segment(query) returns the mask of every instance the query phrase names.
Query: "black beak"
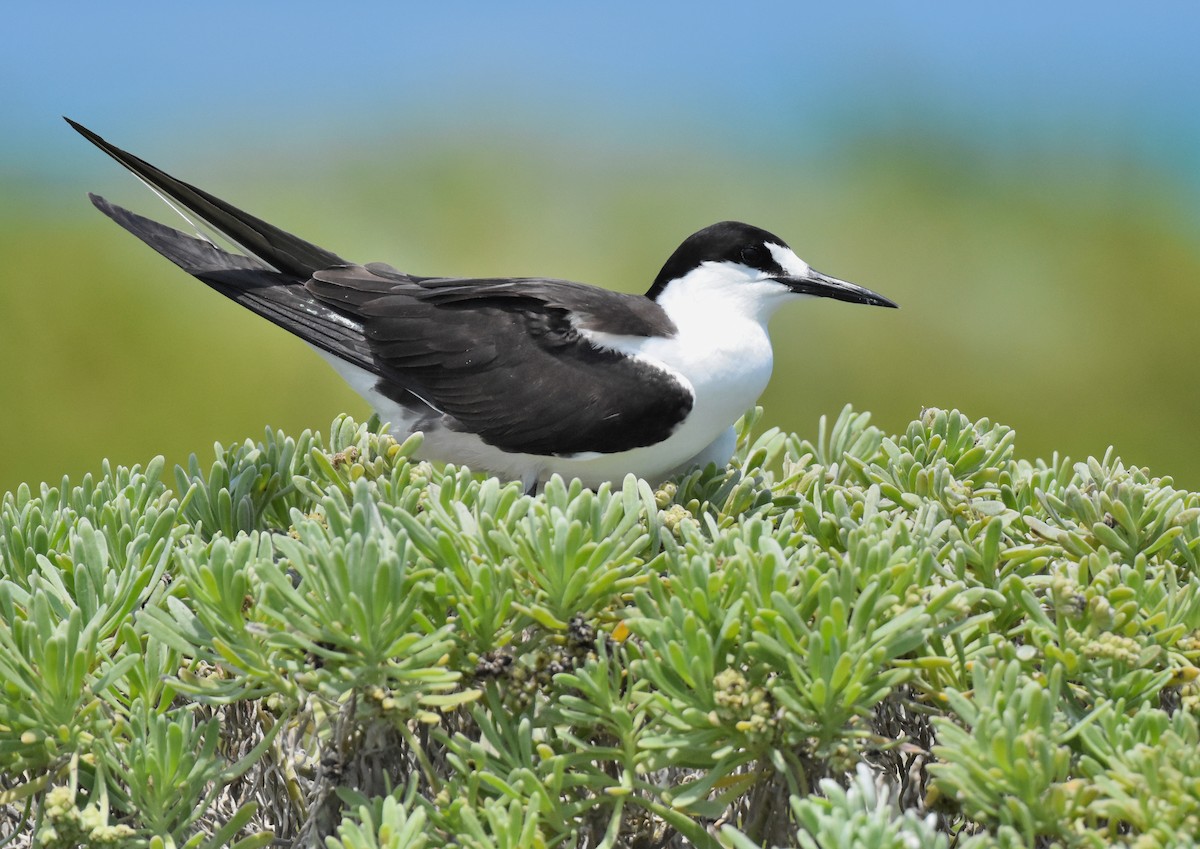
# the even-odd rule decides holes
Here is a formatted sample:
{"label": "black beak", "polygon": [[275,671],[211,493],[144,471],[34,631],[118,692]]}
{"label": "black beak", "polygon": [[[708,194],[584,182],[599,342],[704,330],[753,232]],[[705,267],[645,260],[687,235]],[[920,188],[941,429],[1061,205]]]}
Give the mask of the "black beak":
{"label": "black beak", "polygon": [[823,274],[810,268],[806,275],[797,277],[783,276],[774,278],[798,294],[829,298],[849,302],[893,308],[898,308],[898,304],[873,291],[861,286]]}

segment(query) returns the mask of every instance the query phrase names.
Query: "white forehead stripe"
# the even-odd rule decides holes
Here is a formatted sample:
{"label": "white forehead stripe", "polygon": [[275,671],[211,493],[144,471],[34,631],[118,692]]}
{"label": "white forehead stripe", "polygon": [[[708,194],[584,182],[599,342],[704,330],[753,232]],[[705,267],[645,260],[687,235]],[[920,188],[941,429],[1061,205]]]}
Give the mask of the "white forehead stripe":
{"label": "white forehead stripe", "polygon": [[773,243],[765,243],[767,248],[776,262],[782,267],[787,274],[796,277],[804,277],[809,273],[810,269],[807,263],[802,260],[789,248]]}

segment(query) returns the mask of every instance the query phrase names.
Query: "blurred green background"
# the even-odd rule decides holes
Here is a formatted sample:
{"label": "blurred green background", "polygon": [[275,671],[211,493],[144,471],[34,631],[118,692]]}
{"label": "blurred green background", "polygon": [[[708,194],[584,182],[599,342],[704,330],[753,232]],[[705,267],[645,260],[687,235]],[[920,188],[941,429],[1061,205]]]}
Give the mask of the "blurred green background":
{"label": "blurred green background", "polygon": [[1112,443],[1125,460],[1200,488],[1196,323],[1200,310],[1200,95],[1193,39],[1200,13],[1182,4],[1134,14],[1114,5],[918,11],[899,3],[843,10],[771,3],[573,8],[531,2],[508,7],[361,5],[336,14],[316,3],[216,4],[203,9],[87,8],[65,21],[57,10],[22,9],[0,65],[0,155],[0,437],[0,489],[97,470],[103,457],[128,465],[161,453],[174,463],[272,428],[324,430],[339,411],[366,417],[367,409],[309,348],[193,281],[96,213],[83,196],[90,190],[174,224],[169,210],[58,119],[64,112],[155,164],[307,239],[359,261],[381,260],[420,274],[556,276],[642,292],[682,237],[715,220],[739,218],[777,232],[815,268],[874,288],[902,304],[899,312],[823,302],[794,306],[775,319],[776,374],[763,401],[769,423],[812,435],[818,418],[851,403],[889,431],[901,429],[925,406],[954,407],[1016,427],[1020,456],[1100,454]]}

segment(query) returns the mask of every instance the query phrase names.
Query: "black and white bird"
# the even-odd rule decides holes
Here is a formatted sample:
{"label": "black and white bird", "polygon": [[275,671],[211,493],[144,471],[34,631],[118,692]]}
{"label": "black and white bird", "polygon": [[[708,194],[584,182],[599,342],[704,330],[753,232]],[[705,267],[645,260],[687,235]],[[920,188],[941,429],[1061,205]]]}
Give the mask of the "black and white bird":
{"label": "black and white bird", "polygon": [[[696,465],[727,463],[736,448],[732,423],[757,401],[772,374],[773,354],[766,324],[782,304],[812,296],[894,308],[896,303],[870,290],[817,272],[800,259],[783,240],[762,229],[739,222],[723,221],[692,234],[674,251],[644,295],[625,294],[574,282],[540,278],[461,278],[417,276],[381,263],[356,264],[300,239],[162,171],[67,118],[72,127],[135,174],[198,231],[194,237],[90,195],[97,209],[203,283],[314,346],[396,432],[424,432],[420,457],[462,464],[522,482],[531,491],[553,473],[591,485],[621,479],[629,472],[656,483]],[[247,252],[224,251],[199,230],[189,213]]]}

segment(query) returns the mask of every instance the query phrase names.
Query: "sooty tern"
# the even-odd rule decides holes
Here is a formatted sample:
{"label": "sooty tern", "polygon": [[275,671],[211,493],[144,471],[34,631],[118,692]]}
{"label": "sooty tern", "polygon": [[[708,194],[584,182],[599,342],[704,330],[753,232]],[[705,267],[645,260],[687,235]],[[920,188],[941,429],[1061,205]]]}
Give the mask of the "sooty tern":
{"label": "sooty tern", "polygon": [[634,473],[655,483],[694,465],[728,462],[735,448],[732,423],[758,400],[771,375],[773,356],[766,322],[781,304],[808,296],[888,307],[897,305],[874,291],[814,271],[778,236],[733,220],[715,224],[688,236],[669,258],[645,295],[624,294],[573,282],[540,278],[472,279],[416,276],[381,263],[356,264],[300,239],[162,171],[67,118],[72,127],[136,175],[195,227],[189,212],[245,251],[247,255],[225,251],[197,230],[198,239],[90,195],[96,207],[149,246],[215,290],[309,343],[398,431],[425,433],[420,457],[463,464],[523,482],[529,491],[554,472],[593,485]]}

